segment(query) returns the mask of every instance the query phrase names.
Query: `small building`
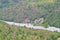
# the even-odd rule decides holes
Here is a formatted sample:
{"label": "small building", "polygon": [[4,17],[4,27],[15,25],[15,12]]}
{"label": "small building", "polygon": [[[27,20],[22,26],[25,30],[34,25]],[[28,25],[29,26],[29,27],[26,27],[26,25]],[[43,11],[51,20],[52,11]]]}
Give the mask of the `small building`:
{"label": "small building", "polygon": [[43,23],[44,22],[44,18],[40,18],[38,19],[37,19],[33,22],[36,23]]}
{"label": "small building", "polygon": [[28,17],[24,19],[24,23],[30,23],[30,21],[31,23],[30,18],[29,19]]}

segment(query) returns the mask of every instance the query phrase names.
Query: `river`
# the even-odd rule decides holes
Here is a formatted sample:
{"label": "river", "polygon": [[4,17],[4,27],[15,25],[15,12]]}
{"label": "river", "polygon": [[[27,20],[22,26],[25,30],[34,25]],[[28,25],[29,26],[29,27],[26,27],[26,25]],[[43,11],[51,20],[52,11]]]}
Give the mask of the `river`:
{"label": "river", "polygon": [[59,32],[60,32],[60,28],[58,28],[50,26],[47,28],[46,28],[42,26],[33,26],[35,25],[28,23],[30,24],[24,23],[19,23],[6,21],[2,21],[10,25],[14,25],[19,26],[25,27],[24,26],[28,28],[39,29],[46,30],[54,32],[54,31]]}

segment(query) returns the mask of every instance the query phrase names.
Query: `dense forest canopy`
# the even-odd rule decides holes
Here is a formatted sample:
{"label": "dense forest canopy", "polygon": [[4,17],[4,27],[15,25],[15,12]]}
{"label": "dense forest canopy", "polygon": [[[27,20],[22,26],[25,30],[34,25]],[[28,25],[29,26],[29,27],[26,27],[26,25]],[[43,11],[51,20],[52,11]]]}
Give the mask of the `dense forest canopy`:
{"label": "dense forest canopy", "polygon": [[48,22],[49,25],[57,27],[60,27],[60,0],[0,0],[0,19],[1,19],[9,21],[19,22],[23,22],[26,17],[29,17],[32,23],[36,18],[42,18],[40,17],[44,18],[44,23]]}

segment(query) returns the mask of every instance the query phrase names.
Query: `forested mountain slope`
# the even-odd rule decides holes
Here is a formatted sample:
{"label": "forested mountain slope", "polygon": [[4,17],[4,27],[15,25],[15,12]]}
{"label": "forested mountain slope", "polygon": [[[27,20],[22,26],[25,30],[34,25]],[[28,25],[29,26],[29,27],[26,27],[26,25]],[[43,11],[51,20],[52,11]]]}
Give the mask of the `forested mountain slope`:
{"label": "forested mountain slope", "polygon": [[60,0],[0,0],[0,19],[6,20],[9,21],[22,22],[23,22],[26,17],[29,17],[32,23],[35,19],[40,18],[44,18],[44,23],[46,23],[46,21],[49,25],[57,27],[60,27]]}

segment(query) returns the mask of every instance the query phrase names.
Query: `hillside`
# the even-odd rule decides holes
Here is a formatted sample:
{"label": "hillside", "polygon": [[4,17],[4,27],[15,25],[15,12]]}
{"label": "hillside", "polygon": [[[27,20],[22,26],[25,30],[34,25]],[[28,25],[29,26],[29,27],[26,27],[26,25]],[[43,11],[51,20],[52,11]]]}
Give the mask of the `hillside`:
{"label": "hillside", "polygon": [[47,23],[51,26],[59,27],[60,29],[60,1],[58,0],[0,0],[0,19],[10,21],[19,22],[23,22],[26,17],[30,18],[31,22],[34,22],[35,19],[40,18],[44,18],[44,23],[43,24]]}
{"label": "hillside", "polygon": [[25,27],[20,27],[13,25],[9,25],[5,23],[0,21],[0,40],[56,40],[60,39],[60,33],[47,31],[41,30],[29,29],[28,29]]}

